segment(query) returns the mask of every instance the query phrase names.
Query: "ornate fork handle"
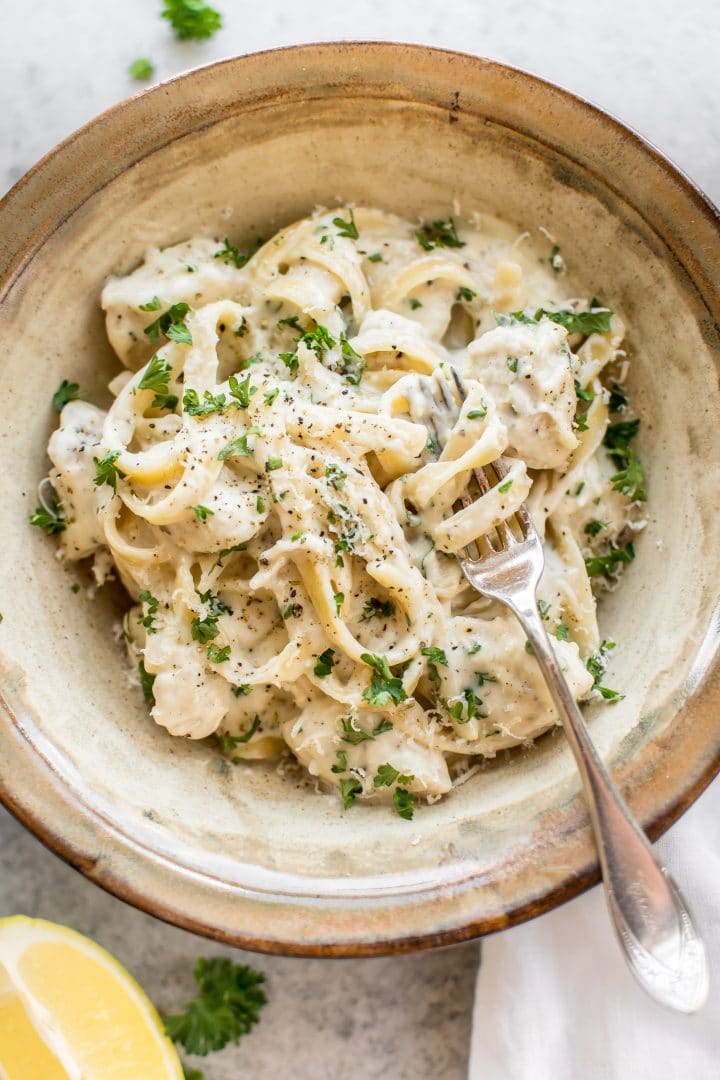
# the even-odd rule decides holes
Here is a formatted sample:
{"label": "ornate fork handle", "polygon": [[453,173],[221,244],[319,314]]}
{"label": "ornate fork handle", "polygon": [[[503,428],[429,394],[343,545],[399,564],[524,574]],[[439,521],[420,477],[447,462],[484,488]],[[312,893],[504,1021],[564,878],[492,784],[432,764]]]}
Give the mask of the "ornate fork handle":
{"label": "ornate fork handle", "polygon": [[617,935],[629,965],[638,982],[658,1001],[681,1012],[694,1012],[703,1005],[709,989],[705,950],[686,905],[667,870],[659,864],[645,835],[633,819],[591,741],[585,723],[559,667],[537,608],[534,590],[528,589],[505,601],[523,625],[561,718],[582,779],[599,855],[608,906]]}

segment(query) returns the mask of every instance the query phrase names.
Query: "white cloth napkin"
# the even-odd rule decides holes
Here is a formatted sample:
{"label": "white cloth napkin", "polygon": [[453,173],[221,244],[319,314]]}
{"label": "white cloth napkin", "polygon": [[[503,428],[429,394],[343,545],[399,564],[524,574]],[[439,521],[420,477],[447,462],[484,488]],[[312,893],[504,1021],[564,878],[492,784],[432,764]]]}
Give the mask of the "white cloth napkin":
{"label": "white cloth napkin", "polygon": [[598,887],[553,912],[484,941],[476,988],[468,1080],[718,1080],[720,1076],[720,783],[718,779],[656,846],[687,899],[709,952],[711,985],[708,1003],[700,1013],[690,1016],[677,1015],[654,1003],[638,987],[623,960],[606,913],[603,891]]}

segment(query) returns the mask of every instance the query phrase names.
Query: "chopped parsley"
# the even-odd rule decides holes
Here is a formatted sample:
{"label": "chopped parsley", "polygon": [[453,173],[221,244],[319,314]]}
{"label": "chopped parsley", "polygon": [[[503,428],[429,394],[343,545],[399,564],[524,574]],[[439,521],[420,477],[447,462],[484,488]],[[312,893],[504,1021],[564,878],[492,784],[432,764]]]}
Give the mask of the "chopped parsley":
{"label": "chopped parsley", "polygon": [[140,311],[147,312],[158,310],[162,307],[162,300],[156,295],[154,295],[151,300],[143,304],[138,305]]}
{"label": "chopped parsley", "polygon": [[595,399],[595,393],[591,389],[583,388],[578,379],[574,379],[574,384],[576,393],[576,397],[580,400],[590,403]]}
{"label": "chopped parsley", "polygon": [[250,728],[243,735],[235,736],[225,733],[218,734],[218,740],[223,753],[231,752],[239,745],[248,743],[261,726],[260,718],[256,714]]}
{"label": "chopped parsley", "polygon": [[381,253],[377,252],[367,256],[368,260],[375,263],[382,261],[382,257]]}
{"label": "chopped parsley", "polygon": [[402,787],[396,787],[393,793],[393,805],[398,815],[405,820],[412,820],[414,812],[414,808],[411,796],[408,790]]}
{"label": "chopped parsley", "polygon": [[442,649],[432,646],[431,646],[421,648],[421,654],[426,657],[427,657],[431,664],[439,664],[444,666],[448,666],[448,662],[446,654]]}
{"label": "chopped parsley", "polygon": [[632,541],[622,548],[618,548],[611,544],[608,552],[601,556],[593,556],[585,559],[586,571],[590,577],[602,575],[608,577],[615,573],[618,565],[622,563],[631,562],[635,556],[634,546]]}
{"label": "chopped parsley", "polygon": [[484,408],[469,410],[466,415],[468,419],[484,419],[487,415],[487,407],[482,407]]}
{"label": "chopped parsley", "polygon": [[156,633],[157,629],[153,622],[160,602],[151,594],[149,590],[144,589],[139,592],[139,599],[143,605],[147,605],[145,614],[138,618],[138,624],[144,626],[149,635]]}
{"label": "chopped parsley", "polygon": [[215,643],[208,645],[206,652],[208,659],[212,662],[218,664],[225,662],[229,659],[231,651],[230,644],[220,648]]}
{"label": "chopped parsley", "polygon": [[279,359],[283,362],[290,372],[294,372],[298,370],[299,362],[299,358],[297,352],[284,351],[279,353]]}
{"label": "chopped parsley", "polygon": [[428,252],[438,247],[460,248],[466,245],[458,238],[455,222],[451,216],[446,220],[438,219],[429,224],[424,224],[415,235],[421,247]]}
{"label": "chopped parsley", "polygon": [[390,787],[395,783],[406,785],[410,784],[414,779],[414,774],[403,774],[387,762],[379,766],[373,782],[375,788],[386,787]]}
{"label": "chopped parsley", "polygon": [[395,604],[391,601],[383,601],[371,596],[364,604],[360,620],[364,622],[376,617],[388,618],[394,614],[395,610]]}
{"label": "chopped parsley", "polygon": [[240,251],[238,247],[231,244],[227,236],[224,242],[224,246],[214,254],[214,258],[220,259],[227,265],[233,265],[239,269],[245,266],[257,251],[261,245],[261,240],[246,253]]}
{"label": "chopped parsley", "polygon": [[156,354],[150,361],[138,385],[138,390],[149,390],[154,392],[155,396],[151,404],[151,408],[163,408],[174,409],[178,401],[178,397],[168,393],[169,380],[172,370],[171,364]]}
{"label": "chopped parsley", "polygon": [[347,474],[341,467],[334,463],[330,463],[326,466],[325,473],[325,477],[330,485],[337,490],[342,490],[344,486],[344,482],[347,476]]}
{"label": "chopped parsley", "polygon": [[215,413],[221,413],[224,409],[226,405],[226,397],[224,393],[213,395],[209,390],[205,390],[201,402],[197,390],[190,388],[185,391],[183,398],[183,408],[188,415],[201,417]]}
{"label": "chopped parsley", "polygon": [[508,369],[513,373],[517,373],[519,361],[517,357],[507,357],[506,361]]}
{"label": "chopped parsley", "polygon": [[600,684],[607,665],[607,652],[616,647],[616,643],[610,640],[603,640],[600,646],[599,652],[590,657],[586,664],[587,669],[593,677],[593,685],[592,689],[599,693],[606,701],[620,701],[625,696],[616,691]]}
{"label": "chopped parsley", "polygon": [[551,606],[550,603],[538,598],[537,603],[538,610],[540,615],[543,620],[547,620],[548,619]]}
{"label": "chopped parsley", "polygon": [[346,772],[348,768],[346,751],[341,750],[336,752],[336,763],[331,767],[331,771],[336,774],[338,774]]}
{"label": "chopped parsley", "polygon": [[159,344],[161,333],[168,339],[176,342],[192,345],[192,336],[184,320],[186,315],[193,310],[186,302],[179,302],[173,305],[153,322],[144,328],[144,332],[153,344]]}
{"label": "chopped parsley", "polygon": [[448,705],[448,711],[455,721],[461,724],[467,723],[472,719],[476,717],[484,718],[487,714],[483,714],[480,710],[482,703],[471,688],[466,688],[462,694],[462,698]]}
{"label": "chopped parsley", "polygon": [[247,966],[233,963],[229,958],[216,956],[210,959],[200,958],[195,965],[194,975],[198,988],[197,996],[184,1004],[182,1013],[164,1016],[165,1031],[171,1040],[181,1045],[187,1053],[202,1055],[221,1050],[231,1042],[236,1044],[258,1022],[260,1011],[267,1001],[262,985],[265,980],[264,975]]}
{"label": "chopped parsley", "polygon": [[38,506],[35,510],[29,517],[29,523],[33,526],[41,528],[45,531],[47,535],[54,535],[59,533],[66,529],[67,524],[62,505],[58,497],[55,496],[51,507]]}
{"label": "chopped parsley", "polygon": [[225,460],[229,457],[239,457],[250,456],[254,451],[254,447],[250,446],[248,442],[248,437],[252,435],[256,435],[260,434],[260,429],[255,426],[248,428],[247,432],[226,444],[226,446],[218,453],[218,460]]}
{"label": "chopped parsley", "polygon": [[339,616],[341,611],[342,606],[344,602],[345,598],[344,594],[341,592],[337,592],[339,593],[335,593],[333,598],[335,607],[336,615]]}
{"label": "chopped parsley", "polygon": [[280,393],[280,389],[277,387],[269,391],[264,394],[264,401],[266,406],[270,407],[274,402]]}
{"label": "chopped parsley", "polygon": [[639,418],[627,421],[620,421],[608,426],[603,441],[609,456],[618,467],[619,471],[610,478],[614,489],[636,501],[646,501],[647,495],[644,487],[645,475],[643,466],[638,457],[630,447],[630,442],[637,435],[640,424]]}
{"label": "chopped parsley", "polygon": [[314,673],[318,678],[323,678],[331,674],[334,663],[335,652],[332,648],[328,648],[317,657],[317,661],[314,667]]}
{"label": "chopped parsley", "polygon": [[249,408],[251,398],[257,391],[257,387],[249,385],[251,377],[249,374],[244,380],[240,381],[232,374],[229,379],[230,395],[234,400],[236,405],[241,409],[245,409]]}
{"label": "chopped parsley", "polygon": [[202,0],[165,0],[161,17],[169,21],[176,37],[180,40],[190,39],[195,40],[202,40],[212,37],[222,26],[222,15]]}
{"label": "chopped parsley", "polygon": [[460,286],[456,295],[456,301],[459,302],[463,301],[468,303],[475,299],[477,295],[475,291],[465,286]]}
{"label": "chopped parsley", "polygon": [[52,397],[52,404],[55,410],[60,413],[65,405],[71,401],[77,400],[79,393],[79,385],[76,383],[72,383],[65,379],[63,379]]}
{"label": "chopped parsley", "polygon": [[407,302],[412,310],[416,310],[422,307],[422,303],[419,299],[414,297],[410,297]]}
{"label": "chopped parsley", "polygon": [[362,793],[362,785],[357,779],[349,778],[341,781],[340,785],[343,803],[343,808],[348,809],[354,803],[356,795]]}
{"label": "chopped parsley", "polygon": [[107,453],[101,460],[93,457],[93,462],[96,469],[96,474],[94,478],[94,482],[97,486],[108,485],[116,492],[118,478],[125,478],[126,474],[122,470],[117,467],[116,462],[120,455],[120,450]]}
{"label": "chopped parsley", "polygon": [[198,521],[205,522],[209,515],[214,515],[214,511],[200,504],[192,507],[191,508]]}
{"label": "chopped parsley", "polygon": [[220,615],[224,613],[231,613],[231,609],[215,594],[210,591],[198,594],[202,603],[208,606],[208,614],[201,620],[197,615],[191,620],[191,635],[194,640],[202,644],[207,644],[215,638],[219,632],[217,624]]}
{"label": "chopped parsley", "polygon": [[285,606],[282,611],[281,614],[282,619],[286,621],[290,618],[295,618],[300,616],[303,611],[302,605],[298,603],[292,603]]}
{"label": "chopped parsley", "polygon": [[232,692],[235,697],[239,698],[242,696],[249,696],[252,691],[252,686],[248,684],[241,684],[232,688]]}
{"label": "chopped parsley", "polygon": [[282,318],[277,323],[278,327],[287,326],[297,331],[301,336],[304,331],[299,321],[299,316],[297,314]]}
{"label": "chopped parsley", "polygon": [[341,718],[341,724],[343,732],[342,741],[349,743],[352,745],[357,745],[365,741],[372,741],[379,735],[393,729],[392,723],[385,718],[380,721],[373,730],[369,733],[355,726],[352,716]]}
{"label": "chopped parsley", "polygon": [[340,370],[347,380],[352,385],[359,385],[361,381],[366,365],[362,356],[356,352],[350,344],[345,334],[341,333],[339,339],[343,363]]}
{"label": "chopped parsley", "polygon": [[511,325],[519,323],[531,325],[538,323],[544,317],[565,327],[569,334],[577,333],[587,336],[593,333],[606,333],[610,331],[612,311],[605,308],[601,308],[583,312],[577,312],[567,309],[556,311],[538,308],[532,317],[521,311],[505,314],[494,312],[498,325]]}
{"label": "chopped parsley", "polygon": [[154,66],[150,59],[145,57],[138,58],[131,63],[128,68],[128,72],[131,77],[138,80],[144,80],[152,78],[155,70]]}
{"label": "chopped parsley", "polygon": [[140,659],[137,666],[143,698],[147,704],[153,705],[155,700],[154,698],[153,687],[156,676],[148,672],[145,667],[143,659]]}
{"label": "chopped parsley", "polygon": [[373,669],[373,673],[370,684],[362,693],[362,699],[372,706],[381,708],[391,704],[396,704],[407,699],[407,695],[403,686],[401,679],[393,675],[387,661],[386,657],[367,653],[362,653],[361,657],[362,661]]}
{"label": "chopped parsley", "polygon": [[274,471],[279,469],[283,466],[283,462],[281,458],[273,455],[269,455],[266,462],[266,467],[268,471]]}
{"label": "chopped parsley", "polygon": [[260,514],[264,513],[265,509],[265,501],[263,495],[257,495],[256,500],[256,511]]}
{"label": "chopped parsley", "polygon": [[332,219],[332,223],[338,230],[339,236],[355,240],[359,239],[359,233],[355,222],[353,210],[350,208],[349,213],[350,220],[346,221],[341,217],[338,216]]}
{"label": "chopped parsley", "polygon": [[557,640],[562,641],[569,641],[569,630],[566,624],[562,623],[559,623],[556,628],[555,632],[555,636]]}
{"label": "chopped parsley", "polygon": [[306,332],[298,339],[298,343],[302,343],[308,348],[313,351],[318,359],[322,361],[326,352],[337,344],[336,340],[332,336],[324,325],[318,324],[314,330]]}
{"label": "chopped parsley", "polygon": [[618,412],[622,409],[627,406],[628,400],[623,387],[616,382],[613,382],[610,389],[609,408],[610,412]]}
{"label": "chopped parsley", "polygon": [[589,537],[596,537],[600,531],[608,528],[608,523],[595,519],[586,523],[584,527],[584,533]]}
{"label": "chopped parsley", "polygon": [[511,478],[498,486],[498,493],[504,494],[509,491],[513,484],[513,479]]}

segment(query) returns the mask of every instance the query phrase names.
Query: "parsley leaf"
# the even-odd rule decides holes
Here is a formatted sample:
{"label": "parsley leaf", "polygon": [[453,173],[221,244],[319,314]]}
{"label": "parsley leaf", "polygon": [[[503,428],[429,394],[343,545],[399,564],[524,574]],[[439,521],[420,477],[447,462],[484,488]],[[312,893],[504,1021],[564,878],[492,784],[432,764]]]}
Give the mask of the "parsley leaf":
{"label": "parsley leaf", "polygon": [[584,533],[591,538],[597,536],[600,531],[607,529],[609,523],[595,519],[586,523],[584,527]]}
{"label": "parsley leaf", "polygon": [[499,485],[497,489],[499,493],[504,494],[509,491],[513,484],[513,479],[511,478]]}
{"label": "parsley leaf", "polygon": [[198,521],[205,522],[209,515],[214,515],[214,511],[200,504],[192,507],[191,508]]}
{"label": "parsley leaf", "polygon": [[264,394],[264,401],[266,406],[270,407],[274,402],[280,393],[280,389],[277,387],[269,391]]}
{"label": "parsley leaf", "polygon": [[586,664],[587,669],[593,677],[593,685],[592,689],[598,692],[605,700],[614,701],[622,700],[624,696],[617,691],[601,685],[601,680],[604,674],[607,663],[607,654],[611,649],[615,648],[615,642],[608,640],[603,640],[600,646],[599,652],[590,657]]}
{"label": "parsley leaf", "polygon": [[644,488],[645,472],[640,460],[629,445],[638,432],[640,424],[639,418],[627,421],[620,421],[608,426],[603,441],[609,456],[619,468],[619,472],[610,478],[614,489],[637,501],[646,501],[647,495]]}
{"label": "parsley leaf", "polygon": [[322,678],[330,675],[334,664],[335,650],[328,648],[317,657],[317,661],[314,667],[314,673],[317,677]]}
{"label": "parsley leaf", "polygon": [[241,252],[237,246],[231,244],[227,236],[224,241],[224,247],[214,253],[214,258],[221,259],[227,265],[231,264],[240,269],[245,266],[262,245],[262,241],[258,240],[256,244],[246,253]]}
{"label": "parsley leaf", "polygon": [[395,610],[395,604],[391,601],[382,601],[373,597],[365,602],[362,613],[360,617],[360,621],[368,621],[375,617],[381,617],[386,618],[392,616]]}
{"label": "parsley leaf", "polygon": [[238,408],[245,409],[249,407],[251,398],[257,391],[257,387],[250,385],[251,376],[249,375],[241,382],[232,374],[229,379],[230,394],[235,400]]}
{"label": "parsley leaf", "polygon": [[153,322],[144,328],[144,332],[153,344],[159,343],[161,333],[170,340],[177,342],[192,345],[192,336],[184,320],[186,315],[193,310],[185,301],[173,305]]}
{"label": "parsley leaf", "polygon": [[330,485],[337,490],[342,490],[344,486],[344,482],[347,476],[347,474],[341,467],[334,463],[330,463],[326,466],[325,473],[325,477]]}
{"label": "parsley leaf", "polygon": [[556,311],[550,311],[539,307],[531,317],[522,311],[518,311],[505,314],[494,312],[497,324],[506,326],[520,323],[530,325],[536,324],[544,317],[565,327],[569,334],[577,333],[587,336],[592,333],[606,333],[610,330],[612,311],[605,309],[577,312],[567,309]]}
{"label": "parsley leaf", "polygon": [[222,26],[222,15],[202,0],[164,0],[164,5],[161,17],[169,21],[176,37],[180,40],[190,39],[197,40],[203,40],[212,37]]}
{"label": "parsley leaf", "polygon": [[562,623],[559,623],[556,628],[555,632],[555,636],[557,640],[562,641],[569,641],[569,630],[566,624]]}
{"label": "parsley leaf", "polygon": [[262,987],[264,975],[244,965],[235,964],[228,958],[215,957],[211,959],[199,958],[194,970],[194,976],[198,986],[198,993],[195,998],[185,1003],[182,1014],[164,1016],[166,1031],[171,1040],[181,1045],[187,1053],[205,1055],[212,1051],[221,1050],[230,1042],[236,1043],[259,1021],[259,1014],[267,999]]}
{"label": "parsley leaf", "polygon": [[259,434],[259,429],[251,427],[246,433],[229,442],[218,454],[218,460],[225,460],[229,457],[238,457],[249,456],[254,452],[254,448],[248,444],[248,436],[252,434]]}
{"label": "parsley leaf", "polygon": [[178,401],[177,395],[168,394],[169,379],[173,368],[170,363],[162,359],[159,355],[154,355],[150,361],[138,385],[138,390],[154,390],[155,396],[151,404],[151,408],[165,408],[174,409]]}
{"label": "parsley leaf", "polygon": [[144,626],[149,634],[153,634],[158,631],[154,624],[154,619],[160,602],[148,590],[144,589],[139,592],[139,599],[141,603],[147,605],[147,610],[144,616],[138,618],[138,624]]}
{"label": "parsley leaf", "polygon": [[71,401],[77,400],[79,393],[79,385],[76,383],[72,383],[65,379],[63,379],[52,397],[52,404],[55,410],[60,413],[65,405]]}
{"label": "parsley leaf", "polygon": [[362,785],[356,778],[342,780],[340,785],[343,802],[343,808],[348,809],[355,800],[356,795],[362,792]]}
{"label": "parsley leaf", "polygon": [[158,310],[162,307],[162,300],[156,295],[154,295],[151,300],[143,304],[138,305],[140,311],[147,312]]}
{"label": "parsley leaf", "polygon": [[318,324],[314,330],[304,333],[297,341],[304,344],[313,351],[318,359],[322,360],[326,352],[337,344],[336,340],[332,336],[324,325]]}
{"label": "parsley leaf", "polygon": [[340,370],[347,380],[352,385],[359,385],[366,367],[365,361],[361,355],[356,352],[350,344],[345,334],[341,333],[339,339],[343,364]]}
{"label": "parsley leaf", "polygon": [[153,686],[156,677],[154,674],[148,673],[145,667],[143,659],[140,659],[138,663],[138,670],[141,688],[145,702],[153,706],[154,702]]}
{"label": "parsley leaf", "polygon": [[444,650],[432,646],[421,648],[421,654],[429,659],[432,664],[439,664],[444,666],[448,666],[448,661]]}
{"label": "parsley leaf", "polygon": [[98,487],[106,484],[112,487],[113,491],[116,492],[118,478],[125,478],[126,474],[122,470],[117,467],[116,462],[121,452],[118,450],[106,454],[101,460],[93,456],[93,462],[96,468],[96,474],[94,478],[94,482]]}
{"label": "parsley leaf", "polygon": [[337,762],[331,767],[331,771],[336,774],[346,772],[348,767],[347,762],[347,753],[341,750],[336,752]]}
{"label": "parsley leaf", "polygon": [[416,238],[423,249],[429,251],[437,247],[460,248],[466,245],[459,239],[453,218],[449,216],[447,220],[436,220],[429,224],[424,224],[416,234]]}
{"label": "parsley leaf", "polygon": [[610,412],[618,412],[627,405],[627,397],[623,387],[616,382],[613,382],[610,389],[610,393],[609,408]]}
{"label": "parsley leaf", "polygon": [[30,525],[42,528],[48,535],[54,535],[60,533],[67,527],[67,523],[61,502],[57,496],[54,496],[53,506],[49,508],[38,506],[35,510],[29,517],[29,521]]}
{"label": "parsley leaf", "polygon": [[212,662],[218,664],[222,663],[228,660],[230,656],[231,648],[229,644],[221,648],[214,644],[208,645],[206,652],[208,659]]}
{"label": "parsley leaf", "polygon": [[469,303],[476,298],[477,294],[475,291],[465,286],[460,286],[456,295],[456,302],[464,301]]}
{"label": "parsley leaf", "polygon": [[547,620],[549,615],[551,604],[541,599],[537,599],[537,604],[538,610],[540,615],[543,620]]}
{"label": "parsley leaf", "polygon": [[131,77],[138,80],[143,80],[152,78],[155,69],[153,63],[147,58],[138,58],[131,63],[128,68],[128,72]]}
{"label": "parsley leaf", "polygon": [[608,553],[602,556],[595,556],[585,559],[586,571],[590,577],[602,575],[608,577],[615,573],[617,566],[621,563],[632,561],[635,557],[634,546],[631,541],[623,548],[618,548],[611,544]]}
{"label": "parsley leaf", "polygon": [[260,727],[261,723],[259,716],[256,715],[250,728],[243,735],[235,736],[225,733],[220,733],[217,735],[221,751],[225,753],[232,751],[239,745],[248,743]]}
{"label": "parsley leaf", "polygon": [[402,787],[396,787],[393,794],[393,804],[398,815],[405,820],[412,820],[414,812],[414,808],[411,796],[408,790]]}
{"label": "parsley leaf", "polygon": [[379,765],[377,773],[374,778],[374,786],[378,788],[383,786],[390,787],[396,782],[402,785],[409,785],[415,777],[411,774],[401,774],[400,771],[388,763]]}
{"label": "parsley leaf", "polygon": [[281,458],[273,455],[268,455],[266,462],[266,467],[268,471],[274,471],[279,469],[283,467],[283,462]]}
{"label": "parsley leaf", "polygon": [[362,653],[361,657],[362,661],[373,669],[373,673],[370,684],[362,693],[362,698],[372,706],[382,708],[391,703],[396,704],[407,699],[407,695],[403,686],[401,679],[393,675],[389,667],[386,657],[367,653]]}
{"label": "parsley leaf", "polygon": [[338,216],[332,219],[332,223],[338,230],[339,235],[353,240],[359,239],[359,233],[355,222],[353,210],[350,208],[349,213],[350,218],[349,222]]}

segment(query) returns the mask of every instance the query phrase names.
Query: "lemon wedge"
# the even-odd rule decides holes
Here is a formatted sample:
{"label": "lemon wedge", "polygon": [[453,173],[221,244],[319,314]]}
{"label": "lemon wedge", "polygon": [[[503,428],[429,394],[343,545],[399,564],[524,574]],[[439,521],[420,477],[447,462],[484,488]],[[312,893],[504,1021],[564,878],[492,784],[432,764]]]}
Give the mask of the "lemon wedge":
{"label": "lemon wedge", "polygon": [[164,1033],[162,1023],[155,1008],[132,977],[108,952],[76,931],[44,920],[18,916],[0,919],[0,1075],[7,1080],[163,1080],[182,1080],[183,1070],[174,1048]]}

